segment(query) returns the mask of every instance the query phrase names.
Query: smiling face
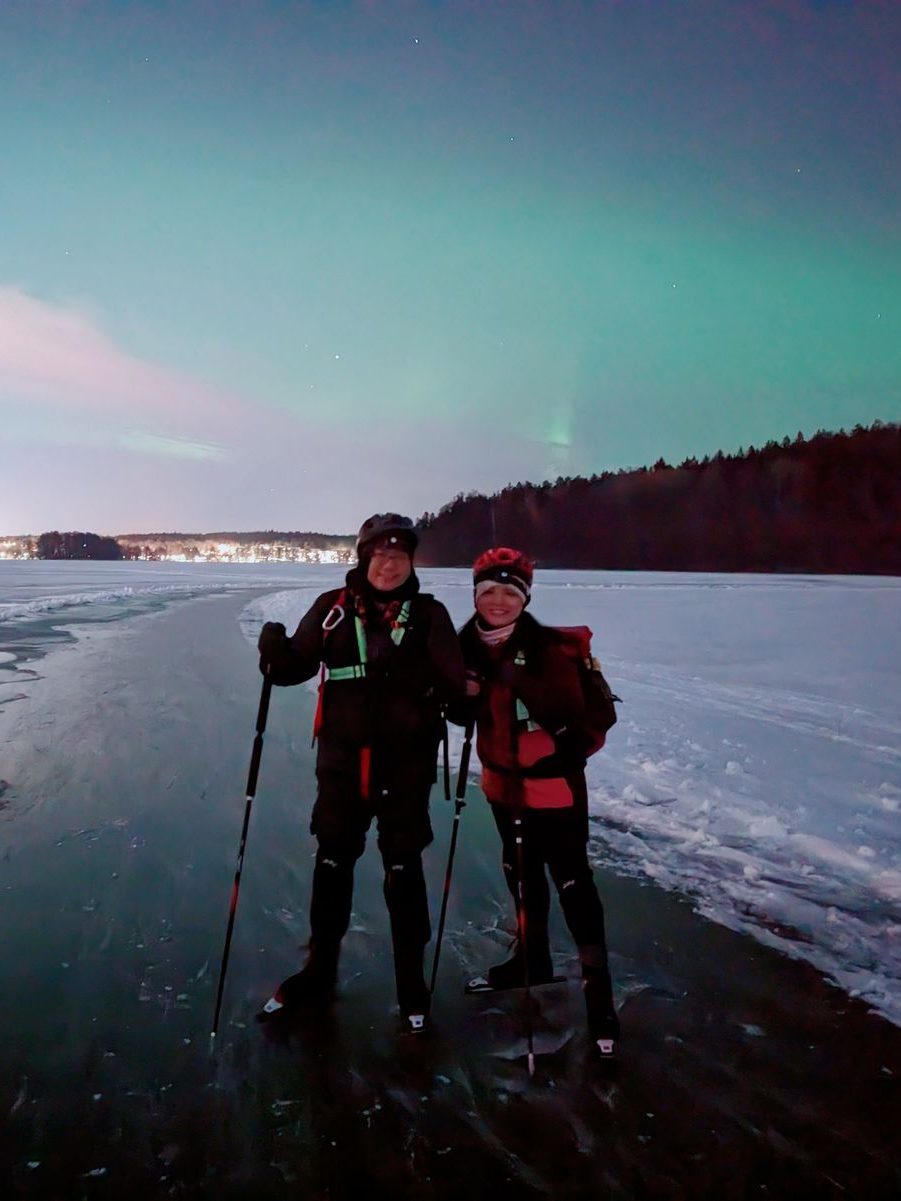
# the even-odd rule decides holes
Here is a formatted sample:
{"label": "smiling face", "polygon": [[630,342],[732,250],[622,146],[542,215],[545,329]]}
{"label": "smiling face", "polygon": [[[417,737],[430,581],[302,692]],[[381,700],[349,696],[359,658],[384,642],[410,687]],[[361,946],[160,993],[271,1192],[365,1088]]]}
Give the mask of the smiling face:
{"label": "smiling face", "polygon": [[520,616],[525,606],[525,599],[521,591],[513,585],[498,583],[481,590],[475,601],[477,613],[486,625],[496,628],[511,624]]}
{"label": "smiling face", "polygon": [[396,547],[378,546],[372,551],[367,570],[367,580],[378,591],[390,592],[399,587],[408,579],[412,571],[412,561],[410,555],[405,551]]}

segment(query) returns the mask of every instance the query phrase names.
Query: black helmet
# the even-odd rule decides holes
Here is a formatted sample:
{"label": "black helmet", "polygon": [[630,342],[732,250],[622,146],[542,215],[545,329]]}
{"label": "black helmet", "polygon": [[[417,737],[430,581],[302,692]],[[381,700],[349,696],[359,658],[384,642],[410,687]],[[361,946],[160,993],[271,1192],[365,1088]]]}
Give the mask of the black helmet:
{"label": "black helmet", "polygon": [[357,558],[365,555],[367,548],[371,548],[376,542],[383,540],[391,544],[395,544],[412,556],[418,543],[418,537],[411,519],[396,513],[376,514],[367,519],[360,528],[356,543]]}

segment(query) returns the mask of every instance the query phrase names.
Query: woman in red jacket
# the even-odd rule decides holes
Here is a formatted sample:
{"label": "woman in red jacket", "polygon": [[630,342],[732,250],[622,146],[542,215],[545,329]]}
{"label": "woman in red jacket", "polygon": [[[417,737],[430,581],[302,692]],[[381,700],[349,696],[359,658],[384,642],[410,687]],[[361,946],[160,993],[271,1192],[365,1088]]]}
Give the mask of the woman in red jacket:
{"label": "woman in red jacket", "polygon": [[[540,624],[525,611],[530,595],[534,566],[520,551],[497,547],[484,552],[474,563],[475,614],[459,633],[468,673],[468,693],[475,698],[478,754],[482,765],[482,785],[501,837],[504,875],[518,907],[521,862],[524,914],[518,914],[521,937],[510,960],[489,969],[486,977],[471,982],[471,991],[524,986],[541,984],[554,978],[547,931],[550,898],[546,869],[555,885],[567,925],[578,947],[589,1030],[602,1056],[612,1055],[619,1030],[607,960],[604,913],[587,857],[588,826],[585,754],[591,738],[585,730],[586,707],[578,668],[557,630]],[[517,848],[517,818],[521,823],[521,848]]]}

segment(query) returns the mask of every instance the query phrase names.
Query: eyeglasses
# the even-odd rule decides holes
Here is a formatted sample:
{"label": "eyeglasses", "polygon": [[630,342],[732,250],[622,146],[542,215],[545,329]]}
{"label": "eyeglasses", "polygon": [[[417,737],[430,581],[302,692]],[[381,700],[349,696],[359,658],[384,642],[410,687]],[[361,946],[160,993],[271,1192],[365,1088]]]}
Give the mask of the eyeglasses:
{"label": "eyeglasses", "polygon": [[404,551],[385,548],[378,548],[372,551],[372,558],[380,560],[384,562],[399,562],[409,560],[409,555]]}

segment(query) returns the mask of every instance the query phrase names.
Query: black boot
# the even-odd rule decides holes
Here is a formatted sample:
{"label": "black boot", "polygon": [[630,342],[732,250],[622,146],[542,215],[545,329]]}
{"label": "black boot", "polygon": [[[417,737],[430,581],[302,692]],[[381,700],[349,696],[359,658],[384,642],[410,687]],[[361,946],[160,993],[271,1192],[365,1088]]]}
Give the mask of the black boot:
{"label": "black boot", "polygon": [[582,985],[586,1006],[587,1022],[590,1035],[602,1057],[609,1057],[614,1054],[616,1041],[620,1033],[620,1026],[613,999],[612,985],[607,965],[605,948],[594,946],[579,947],[582,966]]}
{"label": "black boot", "polygon": [[406,948],[399,954],[395,948],[395,975],[397,990],[398,1004],[401,1015],[403,1031],[411,1033],[423,1033],[427,1027],[430,1009],[430,996],[424,978],[423,969],[424,947]]}
{"label": "black boot", "polygon": [[[493,990],[499,990],[524,987],[526,983],[526,965],[518,941],[513,955],[503,963],[490,967],[487,974],[488,985]],[[553,966],[546,931],[541,935],[530,938],[528,957],[528,982],[530,986],[537,986],[554,980]]]}
{"label": "black boot", "polygon": [[303,1007],[328,1003],[332,998],[337,975],[338,956],[340,944],[321,945],[311,940],[307,962],[301,971],[283,981],[258,1014],[257,1020],[266,1021],[272,1018]]}
{"label": "black boot", "polygon": [[415,1033],[424,1032],[428,1022],[430,995],[425,983],[423,969],[424,949],[431,936],[427,897],[420,854],[400,854],[386,846],[381,846],[384,868],[384,894],[390,918],[397,997],[404,1031]]}

